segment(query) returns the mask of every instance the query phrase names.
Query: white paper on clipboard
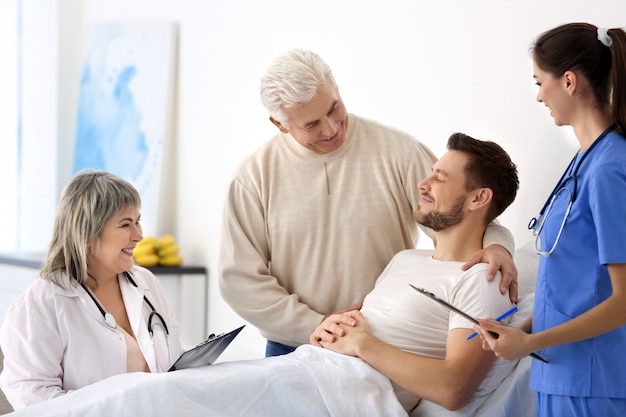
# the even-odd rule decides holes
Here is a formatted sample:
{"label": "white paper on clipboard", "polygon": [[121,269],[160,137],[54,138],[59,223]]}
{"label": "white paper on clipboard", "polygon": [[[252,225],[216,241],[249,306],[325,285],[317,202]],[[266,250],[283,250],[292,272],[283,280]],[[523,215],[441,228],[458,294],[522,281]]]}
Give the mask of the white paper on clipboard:
{"label": "white paper on clipboard", "polygon": [[222,334],[218,336],[210,338],[191,349],[184,352],[180,356],[169,369],[168,372],[187,368],[191,368],[210,365],[215,361],[245,326],[244,324],[242,326],[230,332]]}

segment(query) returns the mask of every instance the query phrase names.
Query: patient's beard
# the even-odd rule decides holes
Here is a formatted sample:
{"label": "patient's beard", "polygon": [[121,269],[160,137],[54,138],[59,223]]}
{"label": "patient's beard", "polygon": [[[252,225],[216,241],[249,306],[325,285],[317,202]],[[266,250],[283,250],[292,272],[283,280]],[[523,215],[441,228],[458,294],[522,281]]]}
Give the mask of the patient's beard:
{"label": "patient's beard", "polygon": [[418,223],[422,225],[430,228],[436,232],[448,229],[460,223],[463,219],[463,209],[466,197],[464,196],[458,198],[451,209],[447,212],[433,211],[423,214],[419,212],[419,205],[414,217]]}

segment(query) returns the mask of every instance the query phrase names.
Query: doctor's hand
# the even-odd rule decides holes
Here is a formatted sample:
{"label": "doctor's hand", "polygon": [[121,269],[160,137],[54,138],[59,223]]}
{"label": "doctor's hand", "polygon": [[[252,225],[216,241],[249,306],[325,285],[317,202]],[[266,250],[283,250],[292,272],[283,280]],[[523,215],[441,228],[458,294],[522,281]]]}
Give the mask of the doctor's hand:
{"label": "doctor's hand", "polygon": [[334,313],[325,317],[310,336],[310,344],[320,347],[323,347],[321,343],[326,342],[330,343],[334,342],[337,338],[345,335],[345,327],[351,327],[357,325],[356,315],[359,314],[359,310],[349,310],[351,311]]}
{"label": "doctor's hand", "polygon": [[498,270],[501,271],[500,291],[504,295],[508,289],[511,302],[517,303],[518,299],[518,293],[517,270],[510,253],[501,245],[494,244],[483,249],[475,254],[462,266],[462,270],[467,270],[477,263],[488,263],[487,280],[492,281]]}
{"label": "doctor's hand", "polygon": [[[479,320],[480,325],[475,325],[474,329],[478,334],[482,341],[482,346],[484,350],[492,350],[496,356],[504,359],[510,361],[518,359],[528,355],[536,349],[530,346],[531,335],[525,332],[521,328],[512,327],[492,319]],[[488,332],[493,332],[497,334],[497,339]]]}

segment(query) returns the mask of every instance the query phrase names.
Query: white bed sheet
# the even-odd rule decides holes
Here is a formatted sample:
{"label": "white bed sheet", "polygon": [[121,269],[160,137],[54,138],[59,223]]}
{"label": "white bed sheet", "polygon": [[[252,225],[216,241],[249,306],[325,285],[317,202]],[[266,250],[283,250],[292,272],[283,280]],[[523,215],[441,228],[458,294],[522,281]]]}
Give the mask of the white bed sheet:
{"label": "white bed sheet", "polygon": [[535,417],[535,394],[529,388],[529,374],[531,358],[527,357],[519,361],[511,374],[504,379],[500,385],[484,402],[474,413],[467,414],[463,411],[453,412],[428,401],[422,401],[418,407],[411,413],[411,417],[456,417],[468,415],[479,417]]}
{"label": "white bed sheet", "polygon": [[[246,416],[271,417],[365,416],[408,417],[394,393],[390,381],[363,361],[309,345],[299,347],[294,354],[272,358],[222,363],[202,368],[188,369],[162,374],[136,373],[118,375],[55,399],[9,414],[13,417],[103,417],[131,415],[203,417],[207,416],[226,417]],[[470,415],[477,417],[535,417],[535,395],[529,387],[530,358],[523,358],[486,399],[479,399],[470,409],[477,412],[452,412],[425,400],[411,413],[411,417],[456,417]],[[538,260],[530,244],[518,249],[515,257],[518,268],[520,285],[520,311],[514,315],[511,324],[516,325],[532,312],[533,292]]]}
{"label": "white bed sheet", "polygon": [[13,417],[90,417],[135,416],[168,417],[174,416],[197,417],[213,416],[218,417],[254,416],[265,417],[373,416],[408,417],[394,393],[390,381],[361,360],[305,344],[293,354],[274,358],[248,361],[227,362],[206,367],[159,374],[139,373],[117,375],[61,397],[8,414]]}

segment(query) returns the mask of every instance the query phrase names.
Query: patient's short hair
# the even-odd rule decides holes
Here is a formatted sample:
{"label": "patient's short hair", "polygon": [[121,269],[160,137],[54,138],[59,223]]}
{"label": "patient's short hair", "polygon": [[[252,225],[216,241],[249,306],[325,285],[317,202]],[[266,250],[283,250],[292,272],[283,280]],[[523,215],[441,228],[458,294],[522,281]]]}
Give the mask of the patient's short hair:
{"label": "patient's short hair", "polygon": [[501,214],[515,199],[519,184],[517,168],[506,151],[495,142],[478,140],[462,133],[455,133],[450,136],[447,145],[448,149],[465,153],[469,158],[465,168],[466,181],[465,186],[466,190],[473,190],[479,188],[490,188],[493,192],[492,201],[487,211],[486,218],[488,224]]}

